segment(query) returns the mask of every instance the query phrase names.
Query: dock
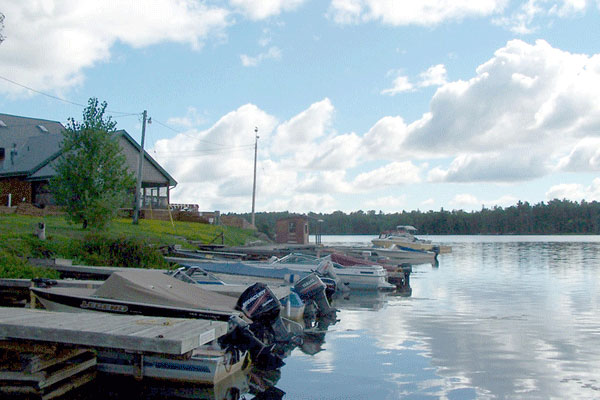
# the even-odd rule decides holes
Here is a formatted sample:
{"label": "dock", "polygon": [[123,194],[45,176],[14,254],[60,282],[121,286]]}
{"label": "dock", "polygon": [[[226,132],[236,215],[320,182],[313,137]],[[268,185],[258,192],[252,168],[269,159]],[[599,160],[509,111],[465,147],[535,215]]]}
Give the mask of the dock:
{"label": "dock", "polygon": [[[0,308],[0,355],[4,361],[0,367],[0,394],[7,396],[29,396],[45,400],[50,400],[94,379],[97,371],[110,372],[114,367],[99,358],[101,354],[111,357],[131,357],[128,374],[140,379],[150,375],[146,370],[151,371],[150,362],[159,363],[164,361],[183,364],[194,361],[193,353],[202,347],[228,332],[227,322],[159,317],[126,316],[92,312],[86,313],[67,313],[17,308]],[[210,371],[206,379],[212,379],[217,371]]]}

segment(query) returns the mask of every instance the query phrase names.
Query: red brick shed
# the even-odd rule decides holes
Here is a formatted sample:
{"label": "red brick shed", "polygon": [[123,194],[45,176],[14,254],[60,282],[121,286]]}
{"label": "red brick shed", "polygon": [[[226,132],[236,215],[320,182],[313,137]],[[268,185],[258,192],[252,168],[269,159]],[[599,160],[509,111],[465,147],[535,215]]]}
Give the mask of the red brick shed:
{"label": "red brick shed", "polygon": [[302,244],[309,244],[308,218],[305,216],[294,216],[282,219],[281,219],[276,222],[276,242],[279,243]]}

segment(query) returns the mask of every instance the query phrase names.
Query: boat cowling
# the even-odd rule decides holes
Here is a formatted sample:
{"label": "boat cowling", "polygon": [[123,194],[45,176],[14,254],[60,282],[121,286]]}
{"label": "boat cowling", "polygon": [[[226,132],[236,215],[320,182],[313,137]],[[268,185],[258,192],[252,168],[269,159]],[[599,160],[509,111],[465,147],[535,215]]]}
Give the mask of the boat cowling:
{"label": "boat cowling", "polygon": [[240,296],[237,301],[236,308],[244,313],[245,316],[252,320],[254,326],[253,331],[264,335],[265,329],[271,333],[275,341],[280,342],[286,342],[291,340],[294,336],[288,331],[280,317],[282,306],[278,299],[268,286],[263,283],[257,282],[245,290]]}
{"label": "boat cowling", "polygon": [[326,285],[316,273],[311,273],[297,282],[294,286],[294,290],[301,298],[306,303],[313,302],[316,304],[319,314],[324,315],[334,314],[337,310],[330,306],[325,293],[326,289]]}
{"label": "boat cowling", "polygon": [[219,338],[219,343],[222,347],[234,351],[236,350],[249,351],[251,358],[258,368],[265,370],[272,370],[280,368],[285,364],[281,358],[273,350],[274,345],[267,345],[257,338],[250,329],[250,325],[242,319],[233,315],[229,322],[230,328],[228,334]]}

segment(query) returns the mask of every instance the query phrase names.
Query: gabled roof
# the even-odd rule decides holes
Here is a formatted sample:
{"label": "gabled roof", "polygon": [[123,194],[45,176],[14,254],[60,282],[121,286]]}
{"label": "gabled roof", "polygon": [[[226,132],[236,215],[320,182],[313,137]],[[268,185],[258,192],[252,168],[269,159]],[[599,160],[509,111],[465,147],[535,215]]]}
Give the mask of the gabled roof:
{"label": "gabled roof", "polygon": [[[33,118],[23,117],[0,113],[0,148],[4,148],[4,160],[0,162],[0,177],[15,176],[22,176],[29,180],[44,180],[56,175],[52,162],[61,155],[60,145],[63,139],[62,131],[66,129],[60,122]],[[148,154],[144,150],[145,160],[155,167],[168,181],[169,186],[175,186],[178,182]],[[119,130],[114,133],[120,135],[139,152],[142,147],[124,130]]]}
{"label": "gabled roof", "polygon": [[59,152],[64,128],[60,122],[47,120],[23,117],[6,114],[0,114],[0,148],[4,148],[4,161],[0,163],[0,176],[12,176],[29,175],[37,170],[46,160]]}
{"label": "gabled roof", "polygon": [[[144,149],[144,160],[149,162],[156,168],[167,178],[169,182],[169,186],[176,186],[177,182],[167,171],[162,168],[158,162],[156,162]],[[139,151],[141,150],[141,146],[124,130],[119,130],[114,133],[121,135],[135,147]]]}

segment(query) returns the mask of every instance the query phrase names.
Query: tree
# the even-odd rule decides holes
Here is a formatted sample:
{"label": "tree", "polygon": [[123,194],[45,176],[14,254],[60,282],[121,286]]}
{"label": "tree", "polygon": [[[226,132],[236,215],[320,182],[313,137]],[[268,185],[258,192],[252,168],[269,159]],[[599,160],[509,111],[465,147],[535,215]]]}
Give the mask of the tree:
{"label": "tree", "polygon": [[51,189],[58,204],[64,207],[71,223],[82,223],[84,230],[88,227],[102,228],[116,215],[118,208],[124,206],[131,197],[135,184],[134,176],[128,171],[125,158],[121,151],[115,131],[116,123],[109,117],[105,117],[107,102],[99,104],[97,98],[90,98],[83,114],[83,123],[76,122],[72,117],[68,121],[67,128],[63,133],[63,140],[61,144],[61,155],[57,160],[55,167],[57,174],[51,181]]}

